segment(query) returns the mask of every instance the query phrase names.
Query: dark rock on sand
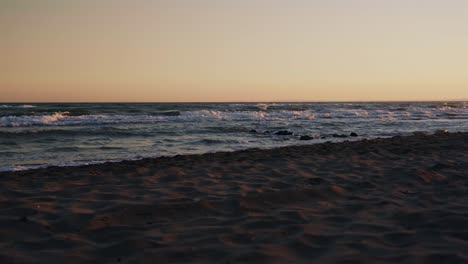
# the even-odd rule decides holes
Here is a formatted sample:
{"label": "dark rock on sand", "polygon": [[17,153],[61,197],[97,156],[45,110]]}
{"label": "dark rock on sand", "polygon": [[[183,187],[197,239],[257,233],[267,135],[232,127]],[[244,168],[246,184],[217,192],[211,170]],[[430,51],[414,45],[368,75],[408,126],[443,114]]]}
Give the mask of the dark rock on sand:
{"label": "dark rock on sand", "polygon": [[274,134],[276,135],[293,135],[293,132],[292,132],[285,130],[281,130],[283,131],[279,131]]}
{"label": "dark rock on sand", "polygon": [[354,132],[353,132],[349,134],[351,135],[349,136],[354,137],[358,137],[358,134]]}
{"label": "dark rock on sand", "polygon": [[248,132],[252,133],[257,133],[257,130],[253,129]]}
{"label": "dark rock on sand", "polygon": [[447,134],[450,132],[447,130],[438,130],[433,134],[438,135],[442,135]]}
{"label": "dark rock on sand", "polygon": [[304,135],[300,137],[300,140],[313,140],[313,137],[312,137],[308,135]]}
{"label": "dark rock on sand", "polygon": [[345,138],[349,136],[342,134],[341,134],[333,134],[332,136],[335,138]]}

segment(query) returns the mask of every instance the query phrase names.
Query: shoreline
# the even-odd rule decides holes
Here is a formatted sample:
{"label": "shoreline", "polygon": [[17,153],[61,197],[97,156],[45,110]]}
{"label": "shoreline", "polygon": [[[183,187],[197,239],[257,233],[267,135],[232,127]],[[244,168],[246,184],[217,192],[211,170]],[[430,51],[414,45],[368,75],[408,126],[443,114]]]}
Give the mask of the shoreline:
{"label": "shoreline", "polygon": [[[426,137],[435,136],[439,133],[432,134],[425,132],[414,131],[412,135],[401,135],[370,138],[359,138],[349,137],[342,141],[334,141],[314,142],[314,140],[308,141],[308,144],[303,144],[266,148],[257,148],[257,147],[238,150],[230,151],[223,151],[209,152],[197,154],[179,154],[167,156],[144,157],[142,158],[118,160],[114,161],[99,161],[83,162],[83,164],[78,163],[77,165],[58,165],[54,164],[50,165],[32,165],[32,168],[26,168],[30,165],[13,165],[8,167],[24,167],[26,169],[0,170],[0,175],[21,172],[26,172],[40,170],[57,169],[62,168],[66,169],[77,168],[84,168],[90,166],[98,166],[102,165],[104,166],[122,163],[128,163],[144,161],[149,161],[161,159],[168,159],[185,157],[186,156],[191,157],[222,154],[232,154],[253,151],[266,151],[266,152],[278,150],[285,148],[299,148],[319,145],[340,144],[346,144],[354,142],[369,142],[397,138]],[[468,134],[468,132],[448,132],[445,134]]]}
{"label": "shoreline", "polygon": [[[193,154],[181,154],[156,156],[152,157],[147,157],[131,159],[99,161],[83,162],[83,165],[79,162],[71,162],[73,163],[77,163],[77,165],[58,165],[54,164],[50,165],[46,164],[42,165],[18,165],[4,166],[7,167],[17,167],[22,169],[0,170],[0,175],[3,173],[9,173],[29,171],[40,170],[54,169],[61,168],[80,168],[89,166],[106,165],[119,163],[136,162],[144,160],[148,161],[149,160],[163,159],[178,158],[186,156],[199,156],[222,153],[233,153],[249,151],[253,150],[266,151],[272,151],[276,149],[279,149],[291,147],[299,147],[315,145],[326,144],[336,144],[360,141],[368,141],[378,139],[383,139],[390,138],[395,136],[379,137],[373,138],[356,138],[348,136],[348,139],[341,141],[332,141],[314,142],[314,140],[307,140],[308,144],[301,144],[284,146],[265,148],[260,148],[256,147],[237,150],[229,151],[221,151],[209,152]],[[291,140],[299,141],[303,141],[298,138]],[[466,133],[464,132],[453,132],[456,133]],[[406,137],[404,136],[396,136],[397,137]]]}
{"label": "shoreline", "polygon": [[59,262],[150,263],[156,260],[161,263],[209,262],[234,263],[360,262],[379,262],[383,263],[410,262],[437,263],[444,260],[453,263],[467,262],[468,230],[468,132],[428,135],[399,136],[388,138],[282,147],[271,149],[257,149],[155,158],[71,167],[52,167],[22,171],[0,172],[0,236],[0,262],[42,263]]}

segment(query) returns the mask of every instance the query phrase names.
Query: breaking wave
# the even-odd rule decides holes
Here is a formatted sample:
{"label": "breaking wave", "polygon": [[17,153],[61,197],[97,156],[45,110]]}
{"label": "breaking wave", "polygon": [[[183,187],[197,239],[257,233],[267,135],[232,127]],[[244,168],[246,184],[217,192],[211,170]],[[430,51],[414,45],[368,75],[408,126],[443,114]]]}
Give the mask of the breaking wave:
{"label": "breaking wave", "polygon": [[38,115],[27,115],[19,116],[13,115],[0,117],[0,127],[56,126],[97,125],[135,123],[153,123],[166,121],[175,122],[200,122],[213,120],[236,121],[281,121],[296,120],[335,119],[372,119],[393,121],[398,120],[450,119],[468,119],[468,112],[466,108],[462,107],[455,108],[451,107],[427,108],[410,107],[405,108],[370,110],[350,108],[302,110],[288,110],[266,111],[267,106],[261,106],[262,110],[252,111],[201,110],[187,111],[165,111],[152,114],[143,115],[127,114],[90,114],[78,115],[69,111],[49,113],[42,113]]}
{"label": "breaking wave", "polygon": [[0,105],[0,108],[34,108],[37,106],[31,105]]}

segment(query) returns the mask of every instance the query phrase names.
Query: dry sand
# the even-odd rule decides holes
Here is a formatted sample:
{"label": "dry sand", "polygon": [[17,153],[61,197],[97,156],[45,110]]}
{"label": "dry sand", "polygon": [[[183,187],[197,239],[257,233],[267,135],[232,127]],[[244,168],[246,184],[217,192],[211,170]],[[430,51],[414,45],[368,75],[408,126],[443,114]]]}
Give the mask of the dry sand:
{"label": "dry sand", "polygon": [[468,132],[427,136],[422,135],[365,141],[292,147],[269,150],[256,150],[175,157],[77,167],[40,169],[28,171],[0,173],[0,263],[7,263],[136,263],[207,263],[308,263],[316,261],[322,263],[455,263],[468,262]]}

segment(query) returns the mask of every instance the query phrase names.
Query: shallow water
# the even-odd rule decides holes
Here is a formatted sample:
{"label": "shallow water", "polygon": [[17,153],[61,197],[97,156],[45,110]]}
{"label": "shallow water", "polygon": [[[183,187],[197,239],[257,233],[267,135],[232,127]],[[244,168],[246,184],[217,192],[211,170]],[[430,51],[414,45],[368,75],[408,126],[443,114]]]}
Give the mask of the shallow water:
{"label": "shallow water", "polygon": [[[468,102],[402,102],[400,103],[175,103],[81,104],[12,104],[0,103],[0,170],[13,170],[33,168],[54,165],[74,165],[182,154],[194,154],[221,151],[231,151],[249,148],[269,148],[292,145],[318,143],[326,141],[343,141],[351,138],[333,138],[333,134],[349,134],[354,132],[360,135],[357,139],[410,134],[414,131],[433,132],[440,129],[446,129],[452,132],[468,132]],[[281,130],[289,130],[295,135],[281,136],[273,134]],[[299,141],[300,135],[311,135],[316,138],[311,141]]]}

